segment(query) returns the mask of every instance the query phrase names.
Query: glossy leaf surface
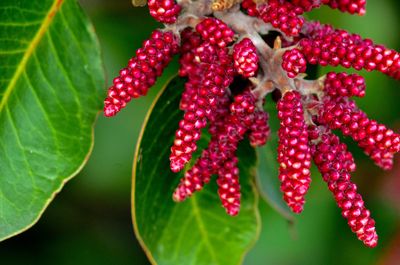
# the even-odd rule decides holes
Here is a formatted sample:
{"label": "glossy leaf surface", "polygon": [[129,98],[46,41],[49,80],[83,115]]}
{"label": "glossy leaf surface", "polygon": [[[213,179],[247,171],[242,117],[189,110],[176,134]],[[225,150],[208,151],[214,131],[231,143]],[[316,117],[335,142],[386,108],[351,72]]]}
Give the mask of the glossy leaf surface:
{"label": "glossy leaf surface", "polygon": [[55,0],[25,1],[4,0],[0,2],[0,239],[4,239],[21,232],[35,223],[57,192],[61,189],[65,182],[78,172],[86,161],[91,150],[93,142],[93,126],[97,113],[101,109],[104,85],[104,76],[101,62],[100,51],[93,29],[87,18],[75,0]]}

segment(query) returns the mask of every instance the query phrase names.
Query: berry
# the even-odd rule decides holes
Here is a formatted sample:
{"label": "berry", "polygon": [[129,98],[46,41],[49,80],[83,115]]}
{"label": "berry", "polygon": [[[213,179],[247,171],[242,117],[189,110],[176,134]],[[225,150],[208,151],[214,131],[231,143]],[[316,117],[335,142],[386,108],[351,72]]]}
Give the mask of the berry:
{"label": "berry", "polygon": [[240,192],[239,175],[239,170],[237,166],[238,161],[237,157],[233,157],[225,162],[222,167],[218,171],[218,176],[217,183],[219,187],[218,192],[220,198],[223,206],[226,210],[229,215],[234,216],[239,213],[240,205],[240,200],[241,196]]}
{"label": "berry", "polygon": [[377,45],[368,39],[362,39],[358,34],[351,34],[344,30],[335,30],[330,26],[315,24],[308,24],[304,29],[304,33],[310,37],[302,39],[299,43],[302,52],[305,56],[309,64],[318,64],[322,66],[330,65],[335,66],[341,65],[347,68],[351,67],[357,70],[364,69],[368,71],[376,70],[388,75],[396,79],[400,79],[400,54],[393,50],[388,49],[381,45]]}
{"label": "berry", "polygon": [[222,129],[224,125],[226,116],[229,116],[230,110],[230,106],[231,102],[230,98],[228,94],[223,95],[225,96],[219,98],[216,107],[214,111],[213,119],[209,121],[210,123],[208,130],[212,137],[216,136]]}
{"label": "berry", "polygon": [[303,8],[306,12],[308,12],[315,8],[319,8],[322,5],[328,5],[332,8],[334,9],[338,9],[343,12],[347,12],[351,14],[355,14],[364,15],[366,10],[365,8],[366,4],[366,0],[291,0],[292,4],[299,7]]}
{"label": "berry", "polygon": [[289,36],[297,36],[300,32],[301,29],[304,22],[304,18],[300,16],[305,11],[300,7],[296,6],[291,3],[284,0],[269,0],[268,4],[260,5],[258,8],[258,16],[264,21],[271,24],[276,28],[280,30],[284,33]]}
{"label": "berry", "polygon": [[189,28],[187,28],[181,32],[181,47],[179,63],[180,63],[179,75],[183,77],[191,74],[190,82],[186,82],[184,91],[181,96],[180,107],[181,110],[187,110],[187,109],[191,103],[192,98],[196,95],[197,91],[197,86],[201,81],[201,72],[198,67],[198,63],[195,59],[195,50],[202,44],[202,40],[200,35],[196,32]]}
{"label": "berry", "polygon": [[195,191],[199,191],[203,188],[204,184],[208,183],[212,174],[210,166],[210,153],[206,150],[202,152],[202,156],[198,159],[196,163],[190,170],[186,172],[184,176],[180,181],[180,183],[176,189],[173,195],[173,199],[178,202],[184,200],[192,195]]}
{"label": "berry", "polygon": [[[230,106],[230,114],[226,116],[224,121],[218,132],[214,135],[209,144],[208,148],[203,151],[200,157],[191,169],[185,173],[174,193],[173,198],[177,201],[182,201],[193,194],[194,192],[202,189],[205,183],[208,183],[212,174],[228,174],[227,166],[232,164],[224,162],[234,159],[238,144],[243,138],[249,128],[248,124],[252,124],[254,120],[255,101],[253,95],[248,91],[243,92],[245,93],[236,96],[234,101]],[[226,201],[225,192],[220,191],[223,204],[227,209],[228,213],[232,214],[235,212],[233,206],[237,204],[237,194],[233,194],[235,199],[232,204]],[[226,179],[219,182],[226,182]]]}
{"label": "berry", "polygon": [[328,3],[331,0],[291,0],[290,2],[294,5],[300,7],[305,11],[308,12],[315,8],[317,8],[324,4]]}
{"label": "berry", "polygon": [[252,125],[250,127],[249,139],[252,146],[260,146],[265,145],[269,137],[271,132],[268,124],[269,114],[263,111],[257,110],[254,114],[254,121]]}
{"label": "berry", "polygon": [[259,12],[257,8],[257,4],[252,0],[243,0],[241,5],[244,10],[246,10],[247,14],[250,16],[259,16]]}
{"label": "berry", "polygon": [[162,23],[170,24],[175,23],[179,14],[181,10],[181,7],[173,0],[148,0],[148,6],[150,13],[151,16],[156,20]]}
{"label": "berry", "polygon": [[172,58],[173,55],[178,52],[178,44],[175,37],[172,32],[164,32],[157,30],[152,33],[152,34],[149,40],[144,41],[142,47],[136,51],[136,57],[131,58],[128,64],[128,66],[120,71],[120,75],[113,80],[113,86],[110,87],[108,91],[107,97],[104,102],[104,115],[108,117],[116,115],[132,98],[136,98],[140,96],[146,95],[149,88],[154,85],[156,78],[162,74],[163,70],[168,64]]}
{"label": "berry", "polygon": [[179,128],[175,134],[175,138],[171,151],[170,159],[171,163],[171,170],[174,172],[178,172],[183,169],[186,163],[190,161],[193,152],[197,151],[197,146],[196,142],[200,139],[201,135],[201,129],[205,127],[207,122],[205,116],[204,109],[199,108],[198,112],[190,110],[185,113],[183,119],[179,123]]}
{"label": "berry", "polygon": [[236,70],[238,74],[242,75],[244,77],[252,77],[256,75],[258,68],[258,64],[259,60],[256,48],[249,38],[244,38],[243,40],[234,45],[233,49],[233,53],[234,65]]}
{"label": "berry", "polygon": [[210,44],[219,46],[220,47],[225,47],[233,41],[234,32],[225,23],[218,19],[214,18],[206,18],[200,23],[196,27],[196,31],[201,35],[204,40],[210,42]]}
{"label": "berry", "polygon": [[285,52],[282,57],[282,68],[286,71],[289,78],[293,78],[297,76],[300,73],[305,73],[306,69],[307,62],[306,61],[303,54],[297,49],[293,49]]}
{"label": "berry", "polygon": [[330,34],[334,34],[335,30],[331,25],[323,24],[317,21],[306,21],[303,26],[301,32],[302,35],[306,38],[314,39],[321,38]]}
{"label": "berry", "polygon": [[197,63],[195,60],[195,51],[203,42],[200,35],[196,32],[189,28],[187,28],[181,32],[181,40],[180,57],[179,61],[180,65],[179,74],[181,76],[188,76],[188,74],[193,72],[197,70]]}
{"label": "berry", "polygon": [[[214,121],[218,112],[218,104],[222,98],[226,97],[226,89],[233,80],[233,66],[232,60],[228,55],[227,49],[214,46],[206,42],[199,46],[195,52],[195,57],[197,62],[197,66],[194,71],[188,73],[188,83],[184,95],[190,97],[181,102],[181,107],[186,111],[182,120],[179,124],[179,128],[175,135],[175,141],[171,148],[170,163],[171,171],[176,172],[181,171],[185,165],[190,161],[193,153],[197,150],[197,146],[196,142],[200,139],[201,133],[201,129],[205,128],[207,124],[207,120]],[[186,101],[190,103],[185,105]]]}
{"label": "berry", "polygon": [[365,90],[366,86],[365,81],[363,77],[357,74],[353,74],[341,73],[329,72],[326,76],[324,83],[324,90],[326,94],[334,98],[339,97],[354,97],[352,96],[361,97],[365,97]]}
{"label": "berry", "polygon": [[366,0],[329,0],[329,5],[331,8],[338,9],[343,12],[347,12],[351,14],[355,14],[364,15],[366,12]]}
{"label": "berry", "polygon": [[352,155],[348,152],[345,144],[340,143],[339,138],[329,132],[322,135],[321,142],[312,148],[314,161],[322,175],[325,182],[327,182],[329,189],[334,196],[339,208],[341,208],[343,217],[346,218],[351,229],[364,244],[369,247],[376,247],[378,238],[375,229],[375,222],[370,216],[370,212],[365,208],[363,199],[357,192],[357,186],[351,182],[351,177],[350,173],[355,169],[354,161]]}
{"label": "berry", "polygon": [[[369,119],[366,114],[357,108],[355,102],[345,99],[339,99],[337,100],[326,98],[319,115],[319,122],[322,124],[326,124],[331,130],[339,129],[347,136],[353,138],[364,151],[368,155],[374,160],[377,165],[388,169],[387,159],[391,159],[395,153],[400,152],[400,135],[395,133],[391,130],[373,120]],[[384,162],[380,160],[384,158]]]}
{"label": "berry", "polygon": [[281,189],[284,194],[284,199],[292,210],[296,213],[302,212],[305,201],[304,197],[308,190],[311,181],[310,176],[311,156],[308,144],[308,138],[307,127],[304,120],[304,114],[300,94],[296,91],[290,91],[285,93],[277,105],[278,113],[278,117],[280,121],[278,155],[278,161],[280,165],[279,172],[279,178],[281,182]]}

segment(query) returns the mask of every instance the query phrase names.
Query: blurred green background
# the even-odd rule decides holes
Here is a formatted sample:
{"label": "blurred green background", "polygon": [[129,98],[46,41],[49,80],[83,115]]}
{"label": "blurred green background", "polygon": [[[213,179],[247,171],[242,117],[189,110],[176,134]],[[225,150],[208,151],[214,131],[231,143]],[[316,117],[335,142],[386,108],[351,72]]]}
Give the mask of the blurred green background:
{"label": "blurred green background", "polygon": [[[145,114],[156,93],[169,77],[177,71],[176,59],[147,97],[136,100],[116,117],[109,120],[100,115],[95,130],[95,145],[92,156],[83,171],[66,185],[35,226],[23,234],[0,243],[0,264],[72,264],[149,264],[133,233],[130,211],[131,168],[136,141]],[[365,247],[349,229],[326,186],[315,171],[313,182],[304,213],[296,218],[296,223],[291,226],[267,204],[260,200],[260,211],[263,225],[259,240],[245,259],[245,265],[321,265],[330,264],[347,265],[395,265],[400,264],[400,159],[392,172],[383,172],[364,156],[353,143],[347,141],[356,157],[358,168],[354,178],[375,218],[380,239],[379,247],[371,250]],[[134,8],[129,0],[81,0],[82,5],[94,23],[103,51],[105,66],[109,84],[151,31],[161,25],[153,21],[145,8]],[[327,8],[313,11],[309,17],[355,32],[400,51],[400,2],[395,0],[369,0],[367,16],[362,17],[352,16]],[[367,96],[357,102],[370,116],[400,130],[400,89],[399,82],[394,81],[379,73],[366,73],[368,89]],[[330,69],[319,69],[319,75]]]}

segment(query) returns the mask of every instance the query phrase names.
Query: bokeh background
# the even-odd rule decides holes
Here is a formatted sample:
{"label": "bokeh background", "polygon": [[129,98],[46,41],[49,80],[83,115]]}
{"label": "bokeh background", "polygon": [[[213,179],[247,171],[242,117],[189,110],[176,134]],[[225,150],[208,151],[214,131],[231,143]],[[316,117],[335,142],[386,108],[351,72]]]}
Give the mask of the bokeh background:
{"label": "bokeh background", "polygon": [[[136,140],[147,109],[162,85],[176,72],[178,67],[176,59],[160,79],[147,97],[136,100],[115,118],[109,119],[99,116],[95,129],[95,146],[91,157],[83,171],[68,183],[50,206],[36,225],[25,233],[0,243],[0,264],[51,264],[68,265],[77,264],[88,265],[129,264],[142,265],[149,264],[133,233],[130,210],[131,169]],[[304,213],[297,217],[294,225],[290,225],[265,202],[260,201],[260,211],[263,225],[259,240],[245,259],[245,265],[348,265],[400,265],[400,158],[392,172],[383,172],[364,156],[353,143],[347,140],[359,166],[354,178],[376,220],[381,242],[376,249],[369,249],[363,246],[349,229],[326,186],[315,171],[313,182]],[[82,5],[94,23],[103,51],[104,62],[109,84],[151,31],[161,25],[152,20],[145,8],[134,8],[129,0],[80,0]],[[400,50],[400,0],[369,0],[367,15],[363,17],[353,16],[326,8],[313,11],[309,16],[373,39],[390,47]],[[367,79],[367,96],[358,102],[360,107],[376,119],[400,130],[400,84],[379,73],[364,73]],[[330,69],[318,69],[318,76]]]}

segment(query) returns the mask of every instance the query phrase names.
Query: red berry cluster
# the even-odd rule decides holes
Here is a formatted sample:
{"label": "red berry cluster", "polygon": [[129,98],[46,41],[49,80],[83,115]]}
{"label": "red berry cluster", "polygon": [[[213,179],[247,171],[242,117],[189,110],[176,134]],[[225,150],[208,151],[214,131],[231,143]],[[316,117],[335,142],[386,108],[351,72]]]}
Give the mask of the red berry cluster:
{"label": "red berry cluster", "polygon": [[220,47],[225,47],[233,41],[234,32],[225,23],[218,19],[212,18],[206,18],[196,26],[196,31],[201,35],[203,39],[213,45],[216,45]]}
{"label": "red berry cluster", "polygon": [[304,119],[304,113],[301,101],[301,95],[296,91],[285,93],[277,105],[278,113],[278,117],[280,121],[280,128],[278,134],[279,139],[278,152],[278,161],[280,165],[279,170],[279,178],[281,182],[281,189],[284,194],[284,199],[292,210],[296,213],[302,212],[305,201],[304,197],[308,190],[311,182],[310,174],[311,160],[310,148],[308,144],[308,137],[307,126]]}
{"label": "red berry cluster", "polygon": [[268,0],[266,5],[261,1],[258,5],[251,0],[244,0],[242,6],[250,16],[257,16],[267,23],[271,23],[276,28],[288,36],[296,36],[300,33],[305,19],[301,16],[306,12],[308,12],[315,8],[318,8],[323,5],[329,5],[331,8],[338,9],[343,12],[348,12],[352,14],[356,13],[360,15],[366,14],[365,13],[366,0],[293,0],[289,1],[283,0]]}
{"label": "red berry cluster", "polygon": [[270,135],[271,131],[268,123],[269,117],[268,113],[267,113],[263,111],[256,111],[254,114],[254,121],[252,125],[250,127],[250,132],[248,136],[250,143],[253,147],[265,145]]}
{"label": "red berry cluster", "polygon": [[271,23],[271,25],[280,30],[285,34],[289,36],[295,36],[299,34],[302,26],[304,22],[304,18],[301,16],[304,12],[303,9],[293,4],[289,1],[281,0],[269,0],[267,4],[263,4],[256,6],[253,4],[247,4],[245,1],[243,7],[251,10],[247,10],[249,15],[257,16],[267,23]]}
{"label": "red berry cluster", "polygon": [[366,12],[366,0],[330,0],[328,3],[331,8],[339,9],[339,10],[343,12],[347,12],[351,14],[355,14],[364,15]]}
{"label": "red berry cluster", "polygon": [[290,2],[294,4],[294,5],[302,8],[306,12],[308,12],[315,8],[318,8],[323,5],[327,5],[334,9],[338,9],[343,12],[347,12],[351,14],[353,14],[364,15],[366,11],[366,0],[291,0]]}
{"label": "red berry cluster", "polygon": [[183,169],[184,165],[189,162],[193,154],[197,149],[196,143],[200,138],[201,130],[207,126],[207,120],[214,123],[218,118],[219,109],[221,106],[221,101],[224,101],[227,95],[226,87],[228,87],[233,80],[233,64],[232,59],[228,54],[226,48],[222,48],[213,45],[208,42],[205,42],[195,49],[194,60],[198,62],[196,71],[192,71],[188,75],[189,92],[187,85],[185,93],[190,94],[190,101],[185,112],[183,119],[179,124],[179,128],[176,133],[176,138],[171,150],[170,158],[172,171],[177,172]]}
{"label": "red berry cluster", "polygon": [[328,25],[321,25],[312,21],[311,25],[306,25],[304,33],[307,37],[302,39],[299,43],[302,52],[310,64],[318,64],[324,66],[329,65],[336,66],[340,65],[347,68],[351,67],[357,70],[364,69],[368,71],[376,70],[398,79],[400,78],[399,67],[400,69],[400,55],[397,51],[385,48],[383,45],[375,45],[372,40],[366,39],[362,39],[358,34],[351,34],[343,30],[336,30]]}
{"label": "red berry cluster", "polygon": [[351,101],[345,98],[334,99],[327,97],[322,106],[320,111],[319,118],[319,123],[326,125],[332,130],[337,129],[341,130],[344,135],[349,136],[363,149],[366,154],[370,156],[374,160],[376,164],[384,169],[390,169],[392,166],[392,159],[394,154],[400,151],[400,135],[385,127],[385,125],[380,124],[374,120],[369,119],[365,113],[358,109],[354,101]]}
{"label": "red berry cluster", "polygon": [[172,56],[178,52],[178,46],[177,39],[172,32],[155,30],[151,35],[150,39],[145,41],[144,42],[142,47],[136,51],[136,56],[130,59],[128,63],[128,66],[120,71],[120,75],[113,80],[113,86],[108,89],[108,96],[105,100],[104,105],[104,115],[110,117],[116,115],[132,98],[136,98],[147,94],[148,89],[156,83],[156,78],[161,75],[164,69],[168,64],[172,58]]}
{"label": "red berry cluster", "polygon": [[330,0],[291,0],[291,1],[294,5],[302,8],[306,12],[308,12],[315,8],[317,8],[324,4],[326,4],[330,2]]}
{"label": "red berry cluster", "polygon": [[326,94],[333,98],[344,97],[354,97],[352,96],[361,97],[365,97],[365,92],[366,86],[365,81],[363,77],[357,74],[339,73],[331,72],[326,75],[324,86],[324,90]]}
{"label": "red berry cluster", "polygon": [[[236,177],[238,174],[238,170],[236,166],[236,152],[238,144],[243,138],[246,132],[250,131],[256,117],[261,110],[256,110],[255,99],[251,92],[247,90],[241,94],[237,95],[234,100],[229,109],[229,113],[213,136],[209,144],[208,148],[203,151],[200,157],[192,168],[186,172],[184,177],[175,191],[173,198],[177,201],[182,201],[193,194],[193,192],[197,191],[203,188],[204,184],[208,183],[212,174],[218,174],[218,181],[220,198],[228,214],[235,215],[239,212],[240,202],[240,187]],[[232,177],[227,178],[228,175]]]}
{"label": "red berry cluster", "polygon": [[170,24],[175,23],[178,16],[181,10],[181,6],[177,4],[176,4],[174,0],[149,0],[148,3],[150,14],[154,19],[162,23]]}
{"label": "red berry cluster", "polygon": [[[377,243],[375,224],[358,193],[356,184],[351,182],[351,174],[356,168],[353,157],[346,147],[332,131],[339,130],[345,136],[351,137],[377,165],[387,170],[392,167],[395,153],[400,152],[400,134],[371,119],[357,107],[351,97],[365,97],[366,86],[364,78],[357,74],[331,72],[316,80],[304,80],[307,64],[340,66],[357,70],[379,71],[396,79],[400,79],[400,57],[399,53],[358,35],[317,22],[308,21],[301,15],[319,6],[326,5],[344,12],[361,15],[365,13],[366,0],[273,0],[263,1],[243,0],[240,4],[244,11],[239,8],[239,1],[214,0],[178,1],[180,5],[171,0],[149,0],[148,4],[151,15],[158,21],[168,24],[164,30],[156,30],[114,80],[105,102],[104,112],[106,116],[113,116],[123,108],[132,98],[145,95],[174,55],[179,52],[179,75],[187,79],[179,106],[184,113],[176,132],[170,155],[170,167],[173,172],[181,171],[192,158],[193,153],[198,149],[197,143],[206,129],[211,136],[208,146],[185,173],[173,195],[174,201],[183,201],[210,181],[213,175],[217,175],[218,193],[224,208],[229,215],[238,215],[240,207],[239,160],[236,153],[240,141],[248,137],[252,147],[265,145],[270,134],[269,116],[264,110],[265,96],[269,94],[277,101],[278,117],[280,122],[278,151],[279,173],[283,198],[294,213],[301,213],[304,207],[305,198],[311,182],[310,169],[312,157],[353,232],[369,247],[374,247]],[[279,31],[279,36],[272,47],[265,40],[265,34]]]}
{"label": "red berry cluster", "polygon": [[240,193],[239,174],[239,170],[237,166],[238,160],[236,156],[225,162],[222,167],[218,171],[218,176],[217,183],[219,187],[218,192],[222,202],[223,206],[226,210],[228,214],[233,216],[238,214],[240,206],[240,199],[241,195]]}
{"label": "red berry cluster", "polygon": [[300,73],[305,73],[307,64],[307,62],[303,55],[297,48],[286,51],[283,55],[282,58],[282,68],[286,71],[289,78],[293,78],[297,76]]}
{"label": "red berry cluster", "polygon": [[355,171],[355,167],[353,156],[347,149],[346,145],[340,142],[339,138],[331,132],[327,131],[321,135],[320,142],[312,147],[313,158],[315,163],[320,171],[325,182],[327,182],[329,190],[332,192],[338,205],[342,211],[342,215],[346,218],[351,229],[364,244],[370,247],[376,247],[378,238],[375,229],[375,222],[370,216],[370,212],[365,208],[363,199],[357,192],[357,185],[351,182],[351,172]]}
{"label": "red berry cluster", "polygon": [[257,50],[253,43],[252,43],[250,39],[246,38],[233,46],[233,51],[234,65],[236,70],[238,74],[242,75],[244,77],[252,77],[256,75],[258,69],[258,65],[259,59],[257,54]]}

